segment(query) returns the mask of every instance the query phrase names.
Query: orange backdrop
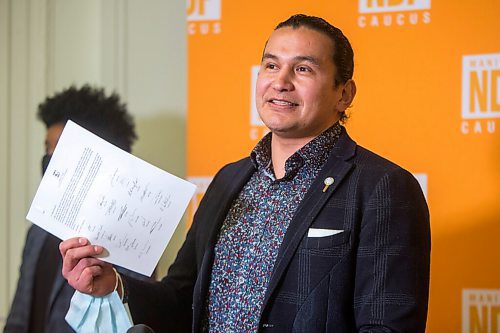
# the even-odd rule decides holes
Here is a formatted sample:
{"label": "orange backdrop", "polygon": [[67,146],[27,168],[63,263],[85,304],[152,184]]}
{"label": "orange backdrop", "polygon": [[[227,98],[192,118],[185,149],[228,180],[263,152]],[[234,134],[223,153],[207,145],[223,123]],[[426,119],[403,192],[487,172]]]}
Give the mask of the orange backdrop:
{"label": "orange backdrop", "polygon": [[225,164],[247,155],[266,130],[258,119],[253,106],[253,84],[264,43],[277,23],[299,12],[323,17],[343,30],[350,40],[355,52],[355,79],[358,89],[347,126],[350,135],[360,144],[394,161],[415,174],[426,194],[431,213],[432,242],[431,287],[428,332],[459,332],[500,333],[500,157],[499,149],[500,115],[500,1],[494,0],[411,0],[305,1],[265,0],[243,1],[215,0],[188,0],[188,177],[199,186],[191,210],[195,209],[213,175]]}

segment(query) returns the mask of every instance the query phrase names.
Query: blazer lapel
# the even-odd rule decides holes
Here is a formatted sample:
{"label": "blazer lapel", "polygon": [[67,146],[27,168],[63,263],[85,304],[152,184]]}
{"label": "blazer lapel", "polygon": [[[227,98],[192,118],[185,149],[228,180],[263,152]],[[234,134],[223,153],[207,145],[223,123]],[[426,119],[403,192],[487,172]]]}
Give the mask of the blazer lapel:
{"label": "blazer lapel", "polygon": [[[331,196],[353,166],[353,164],[346,161],[354,156],[356,144],[347,134],[344,129],[332,151],[325,165],[314,181],[296,212],[288,228],[278,254],[274,267],[270,282],[266,291],[263,305],[261,309],[261,313],[264,311],[269,299],[294,255],[298,246],[308,229],[323,206]],[[324,180],[329,177],[333,178],[334,182],[323,192],[325,187]]]}

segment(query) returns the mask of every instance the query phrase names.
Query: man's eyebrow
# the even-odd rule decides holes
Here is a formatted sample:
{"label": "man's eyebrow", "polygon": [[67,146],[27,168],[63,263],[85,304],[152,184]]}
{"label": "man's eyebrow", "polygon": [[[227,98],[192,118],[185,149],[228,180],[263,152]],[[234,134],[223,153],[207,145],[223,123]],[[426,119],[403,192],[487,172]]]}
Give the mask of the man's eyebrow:
{"label": "man's eyebrow", "polygon": [[278,58],[277,56],[270,53],[264,53],[262,57],[262,61],[268,59],[277,60]]}
{"label": "man's eyebrow", "polygon": [[[312,56],[308,56],[304,55],[305,56],[297,56],[293,58],[295,62],[296,61],[299,62],[304,61],[308,62],[314,65],[319,66],[319,62],[316,58]],[[278,60],[278,56],[275,55],[270,53],[264,53],[262,59],[262,61],[268,59],[274,60]]]}

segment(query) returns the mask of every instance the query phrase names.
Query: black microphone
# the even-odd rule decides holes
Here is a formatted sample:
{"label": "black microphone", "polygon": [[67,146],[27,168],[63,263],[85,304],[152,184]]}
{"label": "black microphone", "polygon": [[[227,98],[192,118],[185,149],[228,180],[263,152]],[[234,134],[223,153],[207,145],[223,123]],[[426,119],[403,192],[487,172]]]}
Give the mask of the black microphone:
{"label": "black microphone", "polygon": [[153,329],[152,330],[149,326],[142,324],[137,324],[128,329],[126,333],[155,333]]}

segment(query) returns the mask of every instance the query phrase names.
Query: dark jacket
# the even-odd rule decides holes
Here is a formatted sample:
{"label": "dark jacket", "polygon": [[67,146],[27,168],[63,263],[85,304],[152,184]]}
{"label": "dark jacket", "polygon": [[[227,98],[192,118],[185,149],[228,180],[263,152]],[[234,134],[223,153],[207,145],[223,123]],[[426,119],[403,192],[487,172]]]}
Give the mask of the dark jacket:
{"label": "dark jacket", "polygon": [[[30,324],[33,314],[34,297],[35,279],[43,275],[45,276],[53,274],[53,284],[45,286],[48,290],[49,295],[45,313],[41,320],[43,327],[37,327],[37,331],[41,331],[53,333],[70,333],[75,331],[65,322],[65,317],[69,307],[71,299],[75,291],[66,281],[62,275],[61,271],[62,267],[62,259],[58,252],[58,248],[59,240],[53,241],[54,237],[36,225],[32,225],[28,232],[24,247],[19,277],[16,291],[4,329],[4,333],[31,333]],[[44,250],[49,252],[56,255],[55,261],[51,271],[46,267],[40,267],[40,262],[46,254]],[[149,278],[122,268],[117,268],[122,274],[126,274],[141,280],[149,280]]]}
{"label": "dark jacket", "polygon": [[[28,232],[23,252],[19,278],[16,291],[6,323],[3,333],[29,333],[29,328],[30,320],[32,313],[32,304],[35,280],[36,274],[47,274],[44,270],[38,267],[38,263],[41,257],[45,242],[49,241],[51,235],[36,225],[32,225]],[[70,301],[74,291],[66,282],[61,273],[61,260],[59,260],[53,286],[46,286],[51,289],[47,309],[45,327],[45,332],[66,333],[74,332],[64,319],[69,306]]]}
{"label": "dark jacket", "polygon": [[[428,209],[419,185],[411,174],[398,166],[359,146],[348,136],[344,129],[328,160],[299,206],[290,224],[280,249],[262,307],[259,330],[265,332],[425,332],[428,300],[430,252],[430,230]],[[126,283],[129,294],[129,303],[135,323],[146,323],[159,332],[201,331],[218,232],[233,201],[256,169],[248,157],[221,169],[209,187],[195,215],[194,221],[185,241],[166,277],[154,286],[127,279]],[[308,237],[309,228],[344,230],[332,236],[315,238]],[[334,177],[334,183],[324,192],[324,179]]]}

